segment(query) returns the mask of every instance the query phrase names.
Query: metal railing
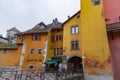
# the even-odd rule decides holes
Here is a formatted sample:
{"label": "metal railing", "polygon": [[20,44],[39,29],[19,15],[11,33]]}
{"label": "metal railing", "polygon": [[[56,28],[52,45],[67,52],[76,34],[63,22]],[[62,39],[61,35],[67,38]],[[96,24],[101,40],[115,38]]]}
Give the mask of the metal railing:
{"label": "metal railing", "polygon": [[50,69],[45,69],[47,70],[43,72],[40,70],[11,70],[13,71],[9,70],[0,71],[0,80],[68,80],[66,79],[70,80],[68,79],[72,78],[70,79],[73,80],[75,79],[72,79],[73,77],[78,76],[79,76],[79,79],[76,80],[83,80],[83,73],[73,71],[69,69],[68,70],[64,69],[58,70],[60,69],[54,68],[48,68]]}

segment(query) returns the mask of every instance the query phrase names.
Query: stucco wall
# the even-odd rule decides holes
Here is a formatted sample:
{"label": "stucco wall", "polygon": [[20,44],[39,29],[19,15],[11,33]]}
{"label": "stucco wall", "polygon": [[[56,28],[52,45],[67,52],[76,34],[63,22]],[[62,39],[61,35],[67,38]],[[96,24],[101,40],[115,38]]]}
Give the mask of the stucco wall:
{"label": "stucco wall", "polygon": [[103,0],[104,9],[104,13],[103,13],[106,19],[107,19],[106,23],[109,24],[120,22],[120,9],[119,11],[120,7],[120,0]]}
{"label": "stucco wall", "polygon": [[[84,61],[83,59],[85,67],[84,68],[84,73],[86,74],[97,75],[95,74],[100,75],[109,75],[107,74],[111,75],[112,73],[112,69],[110,57],[110,53],[108,43],[106,31],[106,27],[104,19],[104,18],[103,14],[102,16],[103,8],[102,0],[100,4],[95,6],[96,5],[92,5],[92,0],[81,0],[81,25],[80,30],[81,34],[80,39],[81,37],[81,47],[82,53],[84,56]],[[89,80],[91,79],[86,79]]]}
{"label": "stucco wall", "polygon": [[[63,36],[64,34],[63,39],[63,48],[65,52],[64,51],[64,55],[70,56],[74,56],[77,55],[82,56],[81,52],[80,43],[81,45],[80,36],[81,32],[80,31],[80,26],[81,28],[80,21],[80,17],[78,18],[76,17],[80,15],[80,13],[79,13],[71,19],[66,23],[64,24],[63,29],[64,27]],[[72,50],[71,47],[71,41],[75,41],[73,40],[78,40],[79,42],[79,49],[77,50]],[[76,34],[72,34],[71,32],[71,28],[72,26],[76,26],[77,24],[78,26],[79,31],[78,29],[79,32]]]}

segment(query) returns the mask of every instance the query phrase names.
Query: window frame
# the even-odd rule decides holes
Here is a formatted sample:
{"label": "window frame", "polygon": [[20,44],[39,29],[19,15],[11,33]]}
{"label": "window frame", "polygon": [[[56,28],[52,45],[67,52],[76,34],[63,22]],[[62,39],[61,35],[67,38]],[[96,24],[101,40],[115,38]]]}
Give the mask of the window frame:
{"label": "window frame", "polygon": [[[33,70],[34,68],[34,64],[30,64],[29,66],[29,70]],[[30,66],[33,66],[33,68],[30,68]]]}
{"label": "window frame", "polygon": [[40,35],[39,34],[35,34],[32,36],[32,40],[35,41],[39,41],[40,39]]}
{"label": "window frame", "polygon": [[55,52],[54,50],[55,53],[53,54],[58,55],[62,55],[63,53],[63,48],[61,47],[58,47],[54,48]]}
{"label": "window frame", "polygon": [[[31,48],[30,50],[30,54],[34,54],[34,48]],[[32,52],[32,50],[33,50],[33,51]]]}
{"label": "window frame", "polygon": [[55,38],[55,42],[62,41],[63,39],[62,35],[60,34],[58,35],[56,35]]}
{"label": "window frame", "polygon": [[72,40],[71,43],[71,50],[79,50],[79,40]]}
{"label": "window frame", "polygon": [[[100,5],[101,4],[101,0],[92,0],[92,4],[95,6]],[[96,3],[97,2],[99,3]]]}
{"label": "window frame", "polygon": [[[38,50],[38,54],[42,54],[42,48],[39,48]],[[41,49],[41,53],[40,51]]]}
{"label": "window frame", "polygon": [[78,34],[79,32],[79,26],[77,25],[73,25],[75,26],[71,26],[71,34]]}

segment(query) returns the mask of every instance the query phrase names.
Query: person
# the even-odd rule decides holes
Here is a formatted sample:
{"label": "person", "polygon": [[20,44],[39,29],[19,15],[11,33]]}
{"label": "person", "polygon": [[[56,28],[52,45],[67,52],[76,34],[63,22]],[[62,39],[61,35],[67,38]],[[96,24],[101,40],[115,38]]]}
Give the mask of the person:
{"label": "person", "polygon": [[80,65],[80,73],[83,73],[83,67],[81,63],[80,63],[79,67]]}
{"label": "person", "polygon": [[40,70],[41,72],[45,72],[46,68],[46,64],[45,63],[41,65],[41,69]]}
{"label": "person", "polygon": [[71,72],[74,73],[74,64],[72,62],[71,67]]}
{"label": "person", "polygon": [[62,70],[62,63],[59,63],[59,72],[63,71]]}

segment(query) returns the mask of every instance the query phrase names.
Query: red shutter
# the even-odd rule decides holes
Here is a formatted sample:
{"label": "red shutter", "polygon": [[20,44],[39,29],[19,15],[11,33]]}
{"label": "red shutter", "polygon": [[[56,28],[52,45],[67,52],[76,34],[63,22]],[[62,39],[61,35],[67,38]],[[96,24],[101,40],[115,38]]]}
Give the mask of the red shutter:
{"label": "red shutter", "polygon": [[39,36],[39,40],[41,40],[41,35],[37,35]]}
{"label": "red shutter", "polygon": [[55,36],[52,36],[52,42],[55,42]]}
{"label": "red shutter", "polygon": [[33,40],[34,36],[35,35],[32,35],[32,42],[34,39]]}

